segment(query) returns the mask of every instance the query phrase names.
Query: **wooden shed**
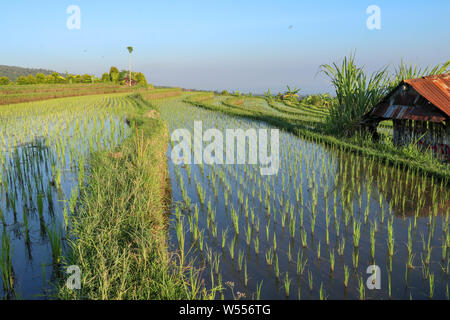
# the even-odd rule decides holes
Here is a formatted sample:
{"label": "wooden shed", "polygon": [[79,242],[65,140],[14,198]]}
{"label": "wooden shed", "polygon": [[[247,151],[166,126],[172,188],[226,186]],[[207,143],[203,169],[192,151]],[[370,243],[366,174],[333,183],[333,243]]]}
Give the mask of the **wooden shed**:
{"label": "wooden shed", "polygon": [[450,73],[447,74],[404,80],[379,103],[375,106],[364,117],[364,122],[374,133],[380,121],[387,120],[393,120],[393,140],[396,145],[405,145],[412,142],[416,142],[425,149],[429,148],[439,157],[445,161],[450,161],[450,127],[449,123],[450,113]]}

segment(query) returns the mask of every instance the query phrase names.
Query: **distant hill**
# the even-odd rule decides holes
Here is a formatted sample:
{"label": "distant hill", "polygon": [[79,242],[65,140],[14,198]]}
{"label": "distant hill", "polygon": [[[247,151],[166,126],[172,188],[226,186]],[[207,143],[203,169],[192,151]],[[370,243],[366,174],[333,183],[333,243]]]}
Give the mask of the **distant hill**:
{"label": "distant hill", "polygon": [[13,66],[0,65],[0,76],[7,76],[10,80],[15,81],[16,81],[19,76],[26,76],[30,74],[34,75],[34,76],[38,73],[42,73],[46,75],[49,75],[55,71],[44,69],[25,68]]}

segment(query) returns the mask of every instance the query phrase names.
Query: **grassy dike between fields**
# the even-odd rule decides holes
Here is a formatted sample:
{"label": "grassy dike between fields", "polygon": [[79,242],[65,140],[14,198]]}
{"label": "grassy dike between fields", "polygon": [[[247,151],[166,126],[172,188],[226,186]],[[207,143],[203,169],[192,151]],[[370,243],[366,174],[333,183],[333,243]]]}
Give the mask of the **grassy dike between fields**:
{"label": "grassy dike between fields", "polygon": [[161,120],[157,108],[136,94],[128,97],[135,106],[133,114],[127,114],[127,122],[133,129],[132,135],[119,147],[114,150],[96,153],[91,156],[88,181],[85,188],[81,192],[81,202],[72,220],[71,237],[64,262],[66,266],[75,265],[81,269],[81,289],[68,289],[65,278],[58,284],[56,298],[61,299],[187,299],[212,298],[213,293],[200,286],[200,277],[198,272],[189,266],[180,266],[176,254],[168,252],[168,216],[170,193],[166,153],[168,144],[168,130],[165,122]]}

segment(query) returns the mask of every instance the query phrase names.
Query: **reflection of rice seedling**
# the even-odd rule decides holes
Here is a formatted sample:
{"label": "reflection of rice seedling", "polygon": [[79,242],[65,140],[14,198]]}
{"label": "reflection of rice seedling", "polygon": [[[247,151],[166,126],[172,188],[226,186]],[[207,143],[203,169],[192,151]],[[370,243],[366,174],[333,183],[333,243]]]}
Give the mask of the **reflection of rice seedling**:
{"label": "reflection of rice seedling", "polygon": [[415,254],[409,253],[408,254],[407,267],[411,269],[415,268],[414,267],[414,260]]}
{"label": "reflection of rice seedling", "polygon": [[342,237],[341,241],[339,242],[338,243],[338,254],[341,256],[343,256],[345,247],[345,237]]}
{"label": "reflection of rice seedling", "polygon": [[52,251],[52,255],[54,263],[58,265],[61,263],[62,247],[62,234],[60,228],[54,223],[50,228],[46,227],[46,231],[48,236],[49,241]]}
{"label": "reflection of rice seedling", "polygon": [[278,278],[279,280],[279,267],[278,256],[279,255],[275,254],[275,259],[274,268],[277,280]]}
{"label": "reflection of rice seedling", "polygon": [[394,238],[393,219],[389,219],[388,222],[388,238],[387,242],[388,246],[388,252],[389,256],[393,256],[394,252],[394,246],[395,240]]}
{"label": "reflection of rice seedling", "polygon": [[257,283],[256,292],[256,300],[260,300],[261,292],[261,290],[263,282],[262,280],[259,284],[259,286]]}
{"label": "reflection of rice seedling", "polygon": [[335,258],[335,254],[333,249],[331,249],[329,253],[330,257],[330,268],[331,272],[334,272]]}
{"label": "reflection of rice seedling", "polygon": [[291,284],[291,278],[290,280],[289,276],[287,271],[285,276],[284,283],[286,297],[289,297],[290,286]]}
{"label": "reflection of rice seedling", "polygon": [[321,254],[321,249],[320,251],[321,245],[320,241],[318,242],[317,251],[317,259],[320,260]]}
{"label": "reflection of rice seedling", "polygon": [[180,249],[180,267],[181,269],[183,265],[184,267],[184,248],[185,242],[184,235],[183,222],[180,218],[180,220],[178,220],[176,227],[177,238]]}
{"label": "reflection of rice seedling", "polygon": [[372,261],[375,259],[375,246],[376,242],[375,235],[375,229],[373,225],[372,225],[370,229],[370,241],[371,251],[370,249]]}
{"label": "reflection of rice seedling", "polygon": [[265,256],[267,264],[270,265],[272,265],[273,261],[274,254],[272,248],[268,248],[270,249],[266,250]]}
{"label": "reflection of rice seedling", "polygon": [[358,278],[359,282],[359,296],[360,300],[365,300],[365,285],[363,276]]}
{"label": "reflection of rice seedling", "polygon": [[225,247],[226,241],[228,230],[228,228],[226,228],[226,229],[222,231],[222,249],[226,248]]}
{"label": "reflection of rice seedling", "polygon": [[244,266],[244,283],[247,288],[248,283],[248,279],[247,266],[247,261],[245,261]]}
{"label": "reflection of rice seedling", "polygon": [[313,214],[311,216],[311,236],[314,237],[315,224],[316,220],[316,216],[317,215]]}
{"label": "reflection of rice seedling", "polygon": [[305,270],[308,259],[304,259],[306,260],[303,262],[303,251],[300,257],[300,250],[297,255],[297,275],[303,275],[304,271]]}
{"label": "reflection of rice seedling", "polygon": [[276,234],[274,231],[273,243],[273,247],[275,252],[277,251],[277,245]]}
{"label": "reflection of rice seedling", "polygon": [[313,289],[313,276],[310,270],[308,270],[308,282],[311,293]]}
{"label": "reflection of rice seedling", "polygon": [[235,243],[236,241],[234,236],[233,238],[230,245],[229,244],[229,249],[230,255],[233,261],[234,259],[234,255]]}
{"label": "reflection of rice seedling", "polygon": [[2,238],[0,258],[0,268],[2,279],[3,287],[4,291],[8,293],[12,291],[14,287],[14,273],[13,269],[12,260],[13,249],[11,246],[11,239],[7,234],[5,229],[3,229]]}
{"label": "reflection of rice seedling", "polygon": [[291,245],[289,242],[288,249],[288,262],[291,263],[292,256],[291,253]]}
{"label": "reflection of rice seedling", "polygon": [[302,247],[305,248],[307,247],[307,235],[305,231],[305,230],[302,229],[301,232],[301,237]]}
{"label": "reflection of rice seedling", "polygon": [[388,276],[388,293],[390,299],[391,297],[391,274],[389,271]]}
{"label": "reflection of rice seedling", "polygon": [[220,259],[220,258],[219,254],[214,254],[214,264],[215,272],[218,276],[219,273]]}
{"label": "reflection of rice seedling", "polygon": [[447,256],[447,243],[446,245],[447,239],[446,241],[445,237],[442,237],[442,261],[445,261]]}
{"label": "reflection of rice seedling", "polygon": [[296,223],[296,219],[294,216],[294,218],[290,220],[290,226],[289,224],[290,230],[290,234],[292,239],[296,238],[295,237],[295,233],[296,227],[295,229]]}
{"label": "reflection of rice seedling", "polygon": [[344,287],[346,288],[348,287],[349,273],[349,269],[347,265],[344,265]]}
{"label": "reflection of rice seedling", "polygon": [[254,247],[256,255],[260,254],[259,253],[259,236],[256,236],[254,240]]}
{"label": "reflection of rice seedling", "polygon": [[357,250],[353,250],[352,258],[353,264],[354,269],[357,269],[358,268],[359,260],[359,251]]}
{"label": "reflection of rice seedling", "polygon": [[326,300],[326,294],[325,290],[323,286],[323,283],[321,282],[319,293],[319,299],[322,300]]}
{"label": "reflection of rice seedling", "polygon": [[2,222],[3,228],[4,230],[6,227],[6,221],[5,217],[1,208],[0,209],[0,221]]}
{"label": "reflection of rice seedling", "polygon": [[247,224],[247,229],[245,231],[246,240],[247,246],[250,246],[252,234],[252,230],[250,224]]}
{"label": "reflection of rice seedling", "polygon": [[361,222],[356,222],[358,223],[353,223],[353,243],[355,248],[357,248],[359,247],[360,237],[361,226]]}
{"label": "reflection of rice seedling", "polygon": [[241,250],[239,250],[238,257],[238,271],[241,271],[242,270],[242,266],[244,257],[244,252]]}
{"label": "reflection of rice seedling", "polygon": [[239,235],[239,216],[237,212],[234,208],[231,208],[231,216],[232,220],[236,235]]}
{"label": "reflection of rice seedling", "polygon": [[37,206],[39,217],[42,217],[43,215],[43,195],[42,193],[38,193],[37,198]]}

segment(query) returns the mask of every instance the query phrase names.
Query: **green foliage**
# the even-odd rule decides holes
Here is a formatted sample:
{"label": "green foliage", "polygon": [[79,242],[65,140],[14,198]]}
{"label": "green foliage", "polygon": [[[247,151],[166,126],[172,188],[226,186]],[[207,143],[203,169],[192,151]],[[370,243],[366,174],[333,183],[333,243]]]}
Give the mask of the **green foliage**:
{"label": "green foliage", "polygon": [[336,100],[331,102],[330,112],[326,124],[329,132],[341,136],[351,136],[361,130],[362,117],[388,93],[397,86],[402,80],[432,75],[441,74],[449,71],[450,64],[450,60],[445,63],[436,66],[432,68],[427,67],[421,68],[411,64],[407,66],[403,61],[395,70],[394,76],[390,77],[386,68],[381,69],[368,76],[362,67],[357,67],[355,63],[355,54],[345,57],[341,65],[334,63],[331,65],[326,64],[321,66],[322,71],[329,77],[336,91]]}
{"label": "green foliage", "polygon": [[111,79],[108,73],[104,73],[102,76],[101,81],[107,83],[105,82],[110,82],[111,80]]}
{"label": "green foliage", "polygon": [[0,77],[0,85],[6,85],[10,84],[10,81],[8,77],[4,76]]}
{"label": "green foliage", "polygon": [[386,68],[376,71],[371,76],[367,76],[363,68],[356,66],[354,54],[349,57],[345,57],[340,66],[335,63],[331,65],[326,64],[321,66],[322,70],[330,79],[336,91],[336,102],[332,104],[329,115],[327,119],[327,126],[329,131],[342,136],[351,136],[360,129],[360,124],[363,116],[377,103],[383,98],[388,91],[388,85],[387,72]]}
{"label": "green foliage", "polygon": [[399,66],[395,67],[395,73],[390,83],[390,90],[398,86],[400,82],[406,79],[411,79],[418,78],[426,76],[443,74],[449,72],[450,72],[450,60],[442,64],[439,64],[432,68],[429,67],[421,68],[411,63],[408,65],[402,60]]}
{"label": "green foliage", "polygon": [[119,69],[118,71],[117,67],[112,66],[110,69],[109,76],[110,76],[110,80],[115,83],[118,83],[119,81]]}
{"label": "green foliage", "polygon": [[302,100],[302,102],[311,105],[318,107],[330,107],[333,102],[333,98],[328,94],[312,94],[314,95],[310,95]]}
{"label": "green foliage", "polygon": [[0,76],[5,76],[9,78],[13,82],[17,81],[18,77],[21,76],[26,76],[30,74],[34,75],[35,76],[40,73],[45,75],[49,75],[54,71],[43,69],[24,68],[20,67],[10,66],[0,65]]}
{"label": "green foliage", "polygon": [[36,80],[38,84],[41,84],[46,83],[46,75],[42,73],[38,73],[36,76]]}
{"label": "green foliage", "polygon": [[135,76],[137,83],[143,85],[147,85],[147,81],[144,74],[140,72],[137,72]]}
{"label": "green foliage", "polygon": [[289,86],[285,86],[287,87],[287,91],[285,91],[282,95],[282,99],[288,100],[292,99],[296,100],[295,99],[299,97],[298,94],[299,91],[300,93],[300,89],[298,88],[291,89]]}
{"label": "green foliage", "polygon": [[178,266],[167,250],[167,215],[165,199],[167,188],[167,180],[163,173],[167,173],[166,151],[168,132],[166,125],[161,119],[145,117],[148,111],[155,108],[139,95],[132,95],[126,99],[136,107],[127,114],[127,119],[133,130],[133,135],[114,151],[121,154],[119,158],[111,157],[109,152],[94,153],[90,162],[90,173],[89,181],[82,195],[83,202],[73,222],[74,241],[70,242],[70,253],[66,260],[67,264],[77,264],[83,271],[81,290],[69,290],[61,280],[57,298],[67,299],[208,299],[210,294],[200,288],[200,274],[191,266]]}
{"label": "green foliage", "polygon": [[85,74],[81,76],[81,82],[84,83],[92,83],[92,76],[88,74]]}

